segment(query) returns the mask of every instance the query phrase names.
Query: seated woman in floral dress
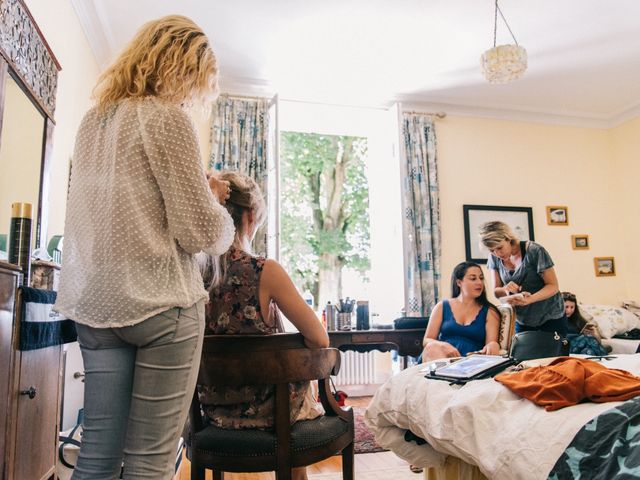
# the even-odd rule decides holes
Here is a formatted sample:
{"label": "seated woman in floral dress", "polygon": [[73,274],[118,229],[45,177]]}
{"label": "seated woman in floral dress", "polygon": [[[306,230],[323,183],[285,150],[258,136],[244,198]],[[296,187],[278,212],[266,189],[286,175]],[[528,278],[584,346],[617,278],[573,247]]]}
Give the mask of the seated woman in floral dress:
{"label": "seated woman in floral dress", "polygon": [[[225,205],[233,219],[236,230],[234,243],[227,253],[219,257],[200,257],[204,281],[210,292],[210,301],[207,308],[205,334],[272,334],[283,331],[278,311],[282,311],[304,337],[306,345],[310,348],[323,348],[329,345],[328,335],[315,314],[300,295],[287,273],[277,261],[252,255],[250,246],[257,230],[264,220],[266,207],[259,187],[255,181],[248,176],[234,172],[222,172],[217,178],[229,182],[231,191],[230,196]],[[218,427],[229,429],[258,428],[271,428],[274,422],[274,388],[270,386],[246,386],[242,388],[205,388],[198,386],[199,399],[209,420]],[[301,382],[290,386],[291,410],[291,421],[316,418],[324,413],[312,394],[309,382]],[[292,469],[293,479],[306,479],[306,468]]]}

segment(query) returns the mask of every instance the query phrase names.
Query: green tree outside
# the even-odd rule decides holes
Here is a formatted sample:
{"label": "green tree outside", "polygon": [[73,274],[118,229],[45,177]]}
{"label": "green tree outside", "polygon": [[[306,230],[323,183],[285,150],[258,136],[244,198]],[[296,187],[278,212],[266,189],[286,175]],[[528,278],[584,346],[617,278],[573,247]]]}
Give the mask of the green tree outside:
{"label": "green tree outside", "polygon": [[315,305],[323,306],[328,299],[333,303],[343,296],[342,287],[342,272],[345,267],[358,271],[366,282],[370,266],[369,255],[369,190],[367,181],[365,159],[367,152],[367,138],[295,132],[281,132],[281,249],[283,264],[297,285],[313,294]]}

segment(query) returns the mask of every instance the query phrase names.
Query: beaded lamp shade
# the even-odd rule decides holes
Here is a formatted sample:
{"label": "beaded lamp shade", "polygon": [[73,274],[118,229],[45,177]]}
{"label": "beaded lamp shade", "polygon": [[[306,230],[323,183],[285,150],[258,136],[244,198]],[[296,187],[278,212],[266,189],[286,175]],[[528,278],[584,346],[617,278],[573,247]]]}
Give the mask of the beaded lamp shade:
{"label": "beaded lamp shade", "polygon": [[[517,41],[498,5],[498,0],[495,0],[494,27],[494,42],[493,47],[484,52],[481,57],[481,68],[487,80],[491,83],[507,83],[522,77],[527,68],[527,53],[524,47],[518,45]],[[515,43],[516,44],[496,45],[497,23],[497,16],[499,12]]]}

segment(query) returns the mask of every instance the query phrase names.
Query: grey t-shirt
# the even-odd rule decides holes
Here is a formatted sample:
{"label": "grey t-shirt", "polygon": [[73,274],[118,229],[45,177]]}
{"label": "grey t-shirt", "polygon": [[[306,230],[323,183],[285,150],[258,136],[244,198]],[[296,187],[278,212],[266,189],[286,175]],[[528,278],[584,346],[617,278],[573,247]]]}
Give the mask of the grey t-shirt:
{"label": "grey t-shirt", "polygon": [[[530,241],[525,252],[522,248],[523,262],[514,270],[507,269],[499,258],[490,253],[486,267],[491,270],[497,270],[504,286],[512,281],[522,287],[522,291],[534,294],[544,287],[542,273],[555,265],[548,252],[540,244]],[[549,320],[562,318],[564,314],[564,302],[559,292],[550,298],[524,306],[515,306],[517,322],[532,327],[537,327]]]}

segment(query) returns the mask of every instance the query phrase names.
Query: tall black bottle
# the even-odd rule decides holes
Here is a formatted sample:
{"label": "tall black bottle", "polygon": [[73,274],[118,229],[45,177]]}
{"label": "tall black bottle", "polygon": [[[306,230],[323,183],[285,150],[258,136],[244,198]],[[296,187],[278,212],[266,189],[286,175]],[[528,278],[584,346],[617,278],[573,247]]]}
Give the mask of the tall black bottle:
{"label": "tall black bottle", "polygon": [[23,285],[28,286],[30,279],[30,270],[32,211],[32,203],[27,203],[17,202],[12,204],[11,222],[10,226],[8,252],[8,261],[21,267],[23,272]]}

